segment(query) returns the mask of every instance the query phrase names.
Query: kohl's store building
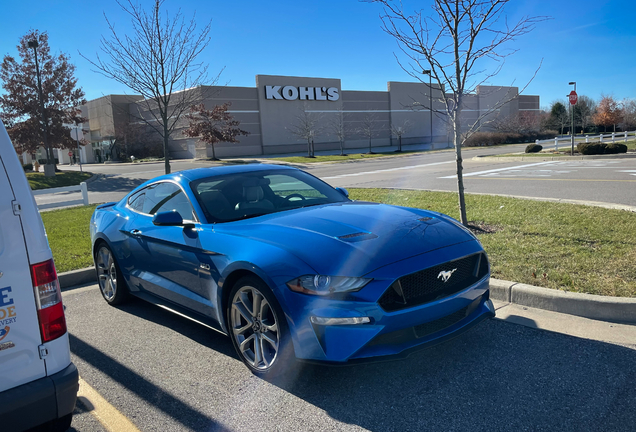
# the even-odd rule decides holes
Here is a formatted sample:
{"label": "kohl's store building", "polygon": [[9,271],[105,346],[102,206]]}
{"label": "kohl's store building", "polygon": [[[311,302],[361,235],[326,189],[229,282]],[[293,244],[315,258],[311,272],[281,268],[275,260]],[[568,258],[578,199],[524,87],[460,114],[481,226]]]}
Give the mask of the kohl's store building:
{"label": "kohl's store building", "polygon": [[[429,83],[387,82],[387,91],[354,91],[341,89],[341,79],[285,76],[256,75],[256,87],[211,86],[187,90],[200,93],[206,108],[210,109],[219,104],[231,102],[229,111],[249,135],[239,137],[240,143],[219,143],[214,146],[218,157],[236,157],[307,152],[307,141],[293,134],[292,130],[299,125],[299,118],[305,109],[317,124],[317,132],[314,138],[315,150],[336,150],[341,147],[333,125],[341,119],[345,135],[345,149],[364,149],[369,147],[369,138],[362,130],[373,129],[372,147],[396,146],[398,138],[392,132],[392,128],[403,127],[402,145],[425,144],[424,148],[440,148],[453,147],[447,125],[441,114],[433,113],[432,135],[429,105],[432,90],[433,108],[443,111],[442,92],[438,84],[429,89]],[[108,152],[109,136],[113,136],[126,119],[121,113],[144,111],[144,105],[139,103],[140,96],[109,95],[89,102],[83,107],[84,116],[88,118],[89,139],[93,151]],[[518,87],[480,86],[475,94],[466,96],[463,113],[464,123],[471,123],[501,100],[511,100],[492,115],[514,116],[523,111],[539,111],[539,96],[518,95]],[[212,157],[211,147],[181,134],[187,123],[184,118],[170,140],[170,153],[173,158],[185,159]],[[94,155],[86,154],[88,162],[97,161]]]}

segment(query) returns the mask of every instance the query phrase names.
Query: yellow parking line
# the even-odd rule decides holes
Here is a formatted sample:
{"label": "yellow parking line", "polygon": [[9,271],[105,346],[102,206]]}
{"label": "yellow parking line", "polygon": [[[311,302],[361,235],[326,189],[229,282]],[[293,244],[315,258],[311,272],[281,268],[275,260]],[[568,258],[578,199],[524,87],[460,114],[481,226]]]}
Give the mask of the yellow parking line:
{"label": "yellow parking line", "polygon": [[82,379],[80,377],[79,384],[78,399],[102,425],[106,429],[111,432],[139,432],[139,430],[134,424],[107,401],[94,389]]}
{"label": "yellow parking line", "polygon": [[474,177],[474,179],[478,179],[503,180],[523,180],[525,181],[530,180],[553,181],[567,181],[590,182],[636,182],[636,180],[622,180],[600,179],[562,179],[552,178],[530,177],[526,178],[520,177],[514,177],[510,178],[502,177]]}

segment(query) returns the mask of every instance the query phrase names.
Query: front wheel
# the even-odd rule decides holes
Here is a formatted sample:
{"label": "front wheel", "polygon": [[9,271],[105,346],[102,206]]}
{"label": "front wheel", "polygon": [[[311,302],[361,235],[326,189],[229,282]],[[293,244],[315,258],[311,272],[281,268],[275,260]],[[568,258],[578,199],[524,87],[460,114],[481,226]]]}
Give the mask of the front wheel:
{"label": "front wheel", "polygon": [[228,327],[232,342],[240,358],[253,373],[264,378],[271,378],[279,376],[295,365],[292,342],[284,315],[274,295],[262,281],[255,277],[244,277],[236,283],[230,294],[227,307]]}
{"label": "front wheel", "polygon": [[128,291],[114,256],[111,250],[106,244],[101,244],[95,256],[95,263],[98,281],[101,293],[104,298],[109,304],[114,306],[124,303],[128,298]]}

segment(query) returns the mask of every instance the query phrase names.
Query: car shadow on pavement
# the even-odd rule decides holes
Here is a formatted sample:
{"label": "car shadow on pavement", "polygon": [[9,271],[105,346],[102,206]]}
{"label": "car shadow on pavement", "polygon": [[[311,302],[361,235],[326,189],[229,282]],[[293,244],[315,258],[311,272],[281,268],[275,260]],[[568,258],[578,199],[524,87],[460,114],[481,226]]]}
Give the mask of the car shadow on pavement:
{"label": "car shadow on pavement", "polygon": [[193,321],[185,317],[178,315],[142,300],[131,296],[131,298],[127,303],[116,307],[120,310],[136,317],[165,327],[182,335],[199,344],[226,356],[234,359],[239,360],[233,347],[230,339],[225,335]]}
{"label": "car shadow on pavement", "polygon": [[145,378],[93,346],[72,334],[68,334],[73,354],[99,368],[101,372],[117,383],[168,415],[186,428],[197,430],[203,425],[207,428],[211,428],[215,430],[223,430],[225,429],[212,418],[193,408],[188,404],[152,383]]}
{"label": "car shadow on pavement", "polygon": [[290,382],[278,386],[328,413],[334,419],[372,431],[519,430],[581,431],[586,430],[635,430],[636,420],[636,350],[620,346],[525,327],[491,319],[455,339],[415,353],[404,360],[344,367],[307,366]]}

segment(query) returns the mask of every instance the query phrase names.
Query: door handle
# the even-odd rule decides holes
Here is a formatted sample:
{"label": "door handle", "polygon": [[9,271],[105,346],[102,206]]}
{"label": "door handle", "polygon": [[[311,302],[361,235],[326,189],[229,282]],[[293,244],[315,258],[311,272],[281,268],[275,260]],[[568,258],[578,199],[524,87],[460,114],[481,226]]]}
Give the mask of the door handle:
{"label": "door handle", "polygon": [[142,234],[142,231],[137,229],[134,229],[130,231],[130,235],[131,234],[134,236],[138,236]]}

